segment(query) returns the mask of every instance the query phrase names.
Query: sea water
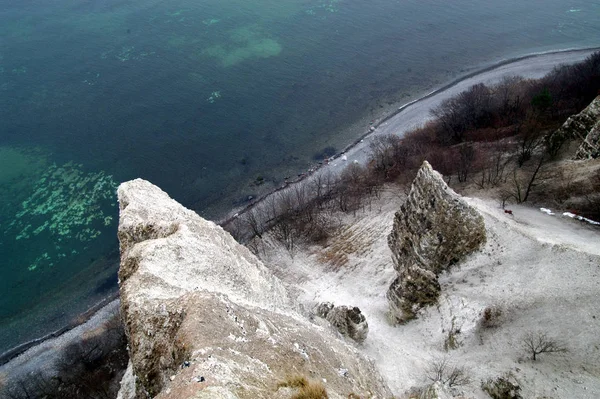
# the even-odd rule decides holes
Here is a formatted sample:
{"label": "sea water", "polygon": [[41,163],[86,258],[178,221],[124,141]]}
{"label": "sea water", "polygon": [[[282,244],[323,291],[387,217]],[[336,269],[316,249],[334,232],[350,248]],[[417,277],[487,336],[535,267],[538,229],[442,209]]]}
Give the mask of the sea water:
{"label": "sea water", "polygon": [[155,183],[177,200],[206,217],[215,219],[328,155],[335,153],[357,137],[357,125],[378,117],[386,109],[490,63],[533,52],[600,45],[600,2],[578,0],[508,1],[460,0],[143,0],[0,0],[0,352],[59,328],[115,289],[118,260],[116,188],[119,182],[140,177]]}

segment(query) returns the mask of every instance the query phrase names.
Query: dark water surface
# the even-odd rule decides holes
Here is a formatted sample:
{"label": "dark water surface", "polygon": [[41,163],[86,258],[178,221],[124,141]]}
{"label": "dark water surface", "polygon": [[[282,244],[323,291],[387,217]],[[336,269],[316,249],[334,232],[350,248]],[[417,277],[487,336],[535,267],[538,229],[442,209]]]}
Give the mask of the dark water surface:
{"label": "dark water surface", "polygon": [[[60,327],[115,288],[118,259],[116,229],[118,216],[114,191],[118,183],[138,176],[152,181],[182,203],[208,217],[217,218],[246,199],[280,183],[284,177],[304,170],[325,147],[342,148],[358,135],[351,125],[376,117],[385,108],[497,60],[545,50],[600,45],[600,2],[574,1],[376,0],[139,0],[0,0],[0,352]],[[266,183],[256,186],[259,175]]]}

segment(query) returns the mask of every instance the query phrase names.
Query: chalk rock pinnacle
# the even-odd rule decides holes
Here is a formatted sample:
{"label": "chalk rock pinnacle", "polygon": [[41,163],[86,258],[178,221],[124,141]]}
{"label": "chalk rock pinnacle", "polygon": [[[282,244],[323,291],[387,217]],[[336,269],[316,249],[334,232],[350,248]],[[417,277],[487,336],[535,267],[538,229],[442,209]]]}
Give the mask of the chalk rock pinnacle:
{"label": "chalk rock pinnacle", "polygon": [[466,255],[479,248],[486,239],[485,227],[483,217],[457,194],[447,186],[440,174],[433,170],[429,163],[425,161],[418,172],[407,199],[395,216],[393,228],[388,238],[388,244],[392,252],[394,266],[398,273],[398,277],[391,285],[387,294],[390,304],[390,316],[394,322],[403,322],[415,317],[416,312],[422,307],[436,303],[440,289],[437,277],[440,273],[447,270]]}

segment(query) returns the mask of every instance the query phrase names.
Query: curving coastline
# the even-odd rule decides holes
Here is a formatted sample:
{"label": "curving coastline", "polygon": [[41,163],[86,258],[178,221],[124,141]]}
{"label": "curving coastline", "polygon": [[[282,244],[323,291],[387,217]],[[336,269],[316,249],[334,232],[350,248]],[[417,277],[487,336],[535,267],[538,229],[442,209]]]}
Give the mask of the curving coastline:
{"label": "curving coastline", "polygon": [[[471,86],[470,80],[480,77],[483,83],[493,83],[503,76],[516,75],[533,78],[542,76],[557,65],[576,62],[594,52],[600,50],[600,47],[556,50],[540,53],[535,53],[503,60],[473,72],[464,75],[414,100],[402,105],[392,112],[375,121],[364,133],[332,158],[332,163],[315,166],[295,179],[288,181],[283,185],[260,196],[246,206],[233,210],[225,217],[216,223],[222,225],[227,224],[243,213],[250,210],[272,195],[313,176],[315,172],[329,169],[338,174],[348,163],[338,162],[343,155],[363,163],[368,155],[368,143],[364,140],[373,136],[392,132],[401,133],[411,129],[415,126],[415,117],[419,123],[427,119],[431,104],[427,107],[426,101],[437,98],[437,103],[455,94],[452,89],[458,89],[462,92],[461,84],[467,83]],[[92,307],[81,316],[81,323],[72,323],[43,337],[29,341],[0,354],[0,370],[11,368],[11,363],[21,355],[34,350],[45,342],[58,339],[78,327],[83,327],[103,311],[114,308],[118,301],[118,293]],[[519,63],[531,60],[535,61],[536,66],[532,69],[521,68],[519,73]],[[410,111],[414,111],[413,119],[403,120],[404,114]],[[512,66],[518,71],[501,71],[504,66]],[[426,105],[420,109],[413,109],[422,104]],[[485,76],[490,72],[498,72],[490,76]],[[571,55],[571,59],[564,59]]]}
{"label": "curving coastline", "polygon": [[[536,78],[541,77],[552,70],[556,66],[567,63],[573,63],[585,58],[596,51],[600,51],[600,47],[592,47],[588,48],[573,48],[534,53],[502,60],[485,67],[461,76],[438,88],[416,99],[403,104],[394,111],[383,116],[370,125],[366,131],[341,151],[330,158],[333,162],[351,151],[358,152],[368,147],[364,140],[372,136],[389,133],[393,128],[382,132],[380,128],[386,127],[389,122],[411,108],[430,99],[448,92],[452,89],[469,80],[500,69],[508,65],[516,66],[523,61],[532,60],[537,60],[539,64],[537,69],[541,69],[542,73],[536,70],[534,74],[522,71],[521,76],[528,78]],[[232,210],[228,215],[217,222],[221,226],[226,225],[245,212],[249,211],[270,196],[285,189],[291,185],[302,181],[319,171],[329,168],[333,169],[337,165],[331,163],[314,166],[294,179],[290,179],[283,185],[256,198],[250,203],[242,207]],[[569,55],[579,56],[570,61],[556,60],[552,56],[567,56]],[[483,79],[483,83],[492,83],[500,78],[494,75],[493,79]],[[507,73],[501,73],[500,77],[520,74],[511,72]],[[401,131],[408,131],[415,126],[409,126]]]}
{"label": "curving coastline", "polygon": [[92,306],[83,313],[74,321],[57,330],[40,337],[21,344],[6,351],[0,354],[0,367],[22,354],[31,348],[51,339],[59,337],[75,328],[85,324],[95,315],[112,304],[119,300],[119,295],[117,291]]}

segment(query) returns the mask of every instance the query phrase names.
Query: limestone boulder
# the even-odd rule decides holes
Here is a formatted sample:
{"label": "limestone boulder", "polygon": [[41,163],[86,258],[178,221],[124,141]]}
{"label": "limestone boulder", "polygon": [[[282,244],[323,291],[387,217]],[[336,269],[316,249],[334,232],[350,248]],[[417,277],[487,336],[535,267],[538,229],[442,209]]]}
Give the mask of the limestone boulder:
{"label": "limestone boulder", "polygon": [[325,302],[318,305],[316,309],[316,315],[325,319],[341,334],[361,344],[367,338],[369,326],[366,319],[358,307],[336,306],[329,302]]}
{"label": "limestone boulder", "polygon": [[391,250],[394,266],[398,273],[398,277],[392,284],[387,294],[390,305],[390,315],[393,322],[403,322],[414,317],[420,308],[436,303],[440,289],[437,277],[440,273],[448,270],[468,254],[478,249],[486,240],[485,224],[482,216],[451,189],[447,185],[440,174],[433,170],[430,164],[425,160],[412,184],[410,192],[406,201],[395,215],[392,231],[388,237],[388,244]]}
{"label": "limestone boulder", "polygon": [[416,313],[423,307],[436,304],[440,294],[441,288],[436,275],[432,272],[416,266],[410,266],[398,273],[398,277],[391,283],[386,295],[389,303],[390,309],[389,315],[392,323],[401,323],[409,320],[415,317]]}

